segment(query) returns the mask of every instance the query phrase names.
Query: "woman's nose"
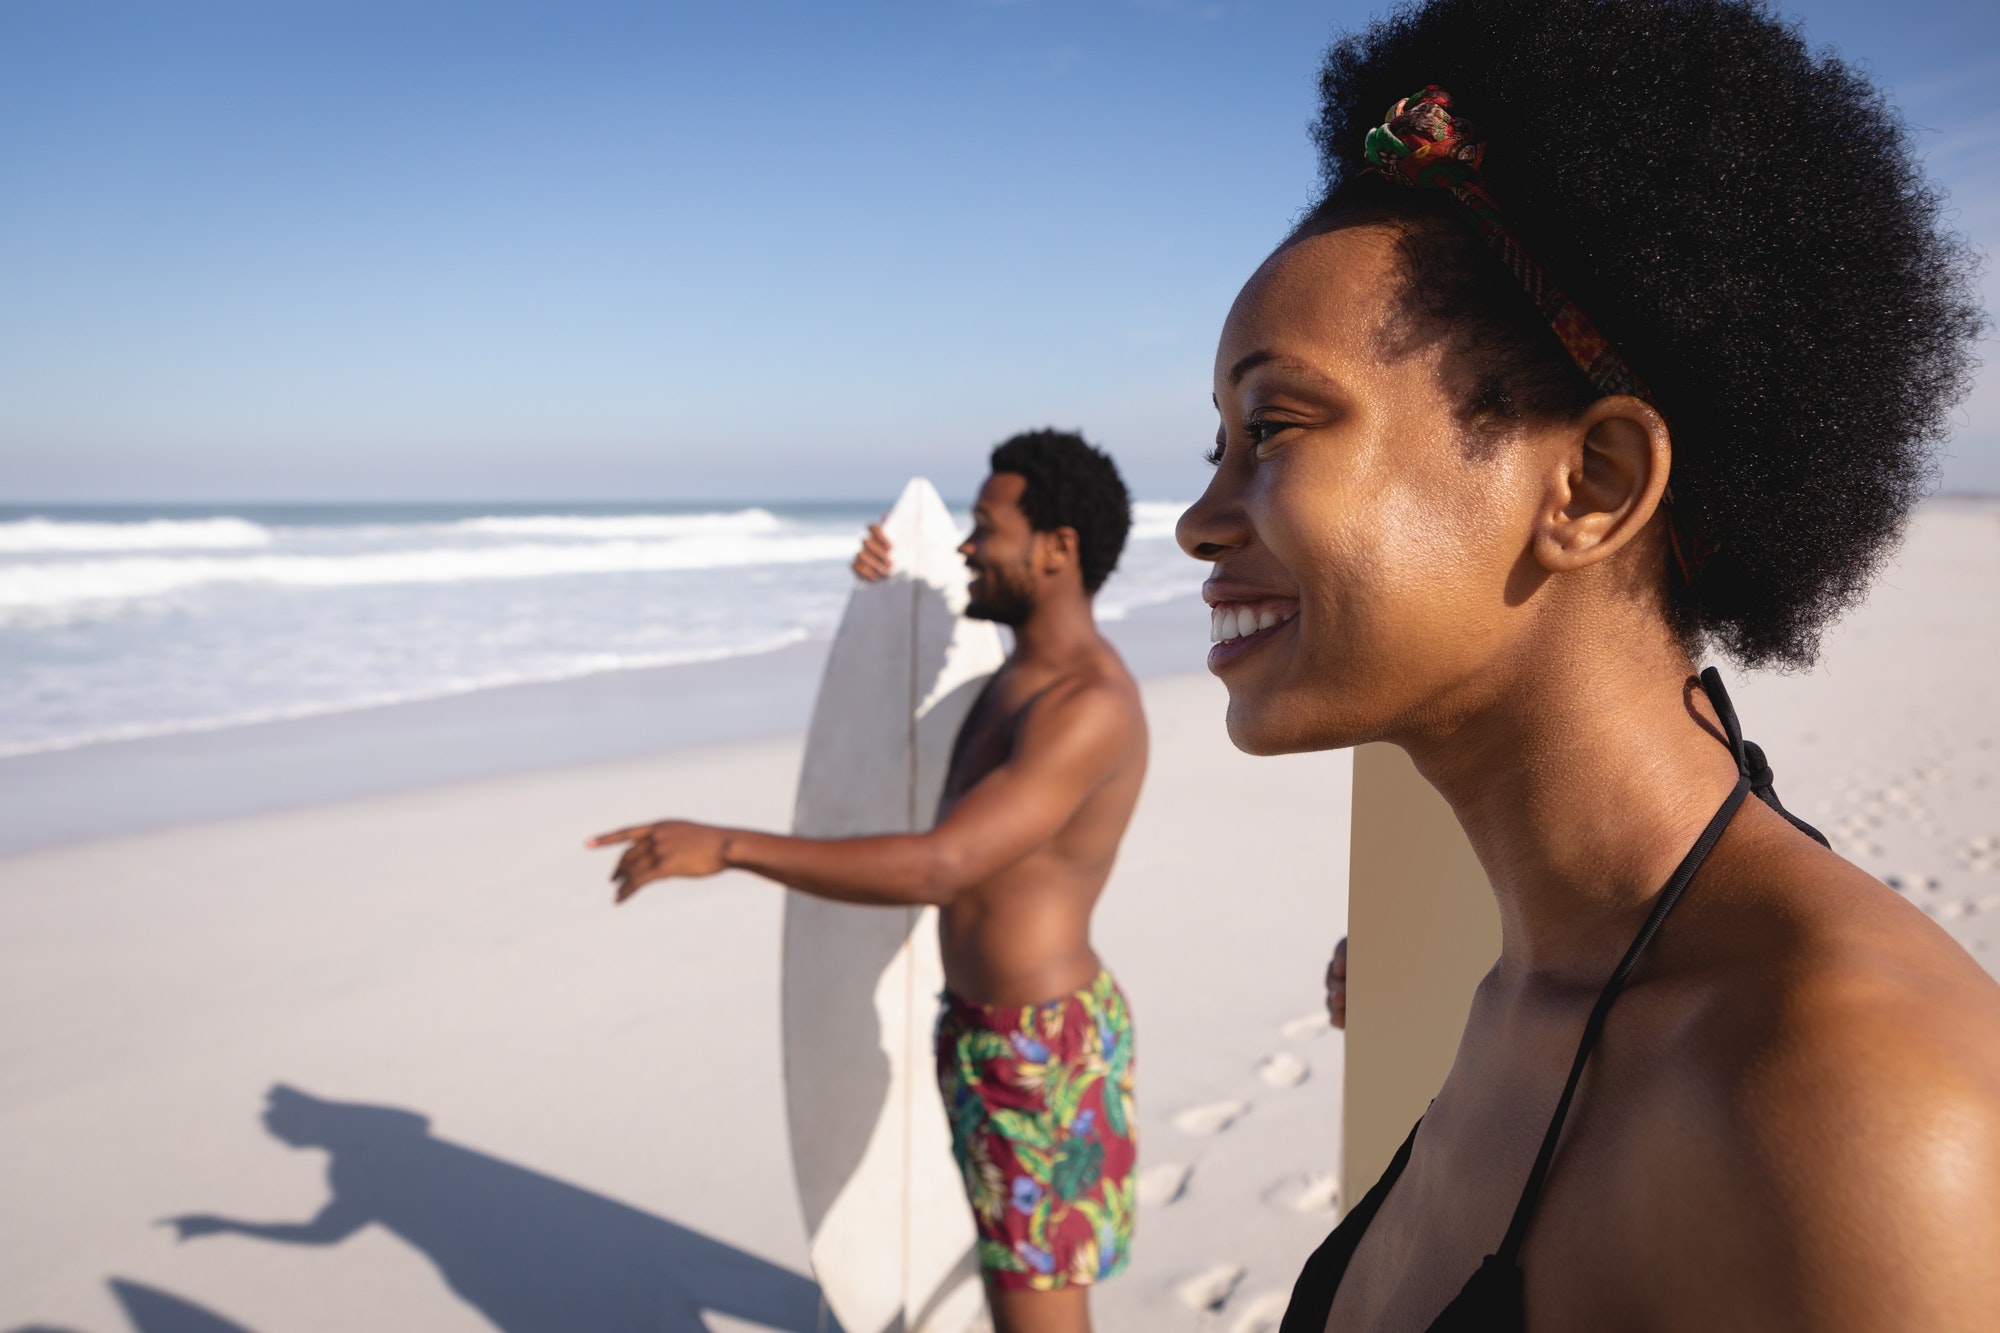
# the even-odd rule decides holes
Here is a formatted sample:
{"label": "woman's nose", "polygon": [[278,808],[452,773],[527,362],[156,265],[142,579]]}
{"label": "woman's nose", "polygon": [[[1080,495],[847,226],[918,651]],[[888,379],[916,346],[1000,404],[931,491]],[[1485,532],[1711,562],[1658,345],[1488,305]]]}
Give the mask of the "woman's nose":
{"label": "woman's nose", "polygon": [[1212,476],[1204,494],[1180,516],[1175,529],[1176,540],[1185,552],[1196,559],[1212,561],[1245,544],[1248,537],[1248,526],[1246,518],[1231,492],[1233,488],[1219,471]]}

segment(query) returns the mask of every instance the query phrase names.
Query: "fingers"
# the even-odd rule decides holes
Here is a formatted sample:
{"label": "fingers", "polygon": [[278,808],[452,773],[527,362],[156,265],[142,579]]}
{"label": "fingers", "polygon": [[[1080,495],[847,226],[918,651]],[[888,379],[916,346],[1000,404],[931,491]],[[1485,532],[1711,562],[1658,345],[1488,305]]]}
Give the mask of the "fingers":
{"label": "fingers", "polygon": [[892,571],[889,542],[879,523],[871,524],[851,567],[854,573],[865,580],[874,581],[887,577]]}
{"label": "fingers", "polygon": [[615,888],[614,905],[621,904],[633,896],[648,883],[669,877],[672,873],[671,868],[650,857],[628,866],[622,863],[612,877]]}
{"label": "fingers", "polygon": [[620,858],[610,878],[616,887],[614,905],[623,903],[647,883],[666,877],[672,872],[663,859],[662,849],[654,838],[648,837],[633,842]]}
{"label": "fingers", "polygon": [[1346,1004],[1347,940],[1344,936],[1337,944],[1326,973],[1326,994],[1329,1019],[1335,1028],[1344,1030]]}
{"label": "fingers", "polygon": [[611,876],[615,889],[614,904],[623,902],[657,875],[646,873],[653,868],[649,861],[636,862],[630,852],[621,860]]}
{"label": "fingers", "polygon": [[599,848],[639,838],[648,832],[652,825],[644,825],[623,828],[587,839],[585,846],[589,848]]}
{"label": "fingers", "polygon": [[650,881],[672,877],[706,877],[723,869],[722,848],[726,840],[726,831],[695,823],[667,820],[594,838],[593,846],[619,841],[630,841],[609,876],[616,887],[614,903],[624,902]]}

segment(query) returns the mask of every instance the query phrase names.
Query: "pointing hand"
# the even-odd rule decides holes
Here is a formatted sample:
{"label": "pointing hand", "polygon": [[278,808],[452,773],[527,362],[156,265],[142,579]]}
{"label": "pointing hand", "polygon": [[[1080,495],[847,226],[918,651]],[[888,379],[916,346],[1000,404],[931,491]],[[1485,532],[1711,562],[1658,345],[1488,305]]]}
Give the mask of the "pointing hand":
{"label": "pointing hand", "polygon": [[707,877],[727,868],[724,858],[729,836],[727,830],[690,822],[672,820],[621,829],[589,839],[585,846],[595,848],[630,842],[610,877],[618,888],[614,901],[622,904],[648,882],[669,877]]}

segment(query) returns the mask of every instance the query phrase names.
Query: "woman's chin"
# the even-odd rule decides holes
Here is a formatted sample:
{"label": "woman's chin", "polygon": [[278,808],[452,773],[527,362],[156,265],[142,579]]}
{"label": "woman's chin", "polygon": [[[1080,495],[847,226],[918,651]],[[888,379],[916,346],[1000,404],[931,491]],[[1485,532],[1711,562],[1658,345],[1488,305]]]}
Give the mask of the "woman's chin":
{"label": "woman's chin", "polygon": [[1229,738],[1238,749],[1250,755],[1269,756],[1346,748],[1357,741],[1345,726],[1329,725],[1330,720],[1316,714],[1315,708],[1298,706],[1313,701],[1295,701],[1232,689],[1225,722]]}

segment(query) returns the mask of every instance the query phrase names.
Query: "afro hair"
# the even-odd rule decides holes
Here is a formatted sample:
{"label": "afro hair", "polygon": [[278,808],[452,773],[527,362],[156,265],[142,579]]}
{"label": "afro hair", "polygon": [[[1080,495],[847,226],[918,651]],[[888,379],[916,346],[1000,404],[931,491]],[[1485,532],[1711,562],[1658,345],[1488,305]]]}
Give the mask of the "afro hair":
{"label": "afro hair", "polygon": [[1637,370],[1672,430],[1676,513],[1718,547],[1691,580],[1663,569],[1670,620],[1691,646],[1707,641],[1745,665],[1808,666],[1826,625],[1860,597],[1935,474],[1933,455],[1973,371],[1972,344],[1984,324],[1974,288],[1978,259],[1941,223],[1941,196],[1926,183],[1901,118],[1862,75],[1754,0],[1435,0],[1405,6],[1336,42],[1323,60],[1317,141],[1324,193],[1295,236],[1370,217],[1398,220],[1407,264],[1401,310],[1410,345],[1444,342],[1463,414],[1474,425],[1570,415],[1596,396],[1512,278],[1446,198],[1391,185],[1367,169],[1363,139],[1394,101],[1436,83],[1487,142],[1484,177],[1512,232]]}
{"label": "afro hair", "polygon": [[1130,495],[1110,456],[1089,444],[1077,433],[1044,429],[1017,434],[996,447],[989,458],[992,472],[1021,475],[1027,484],[1019,504],[1032,529],[1043,533],[1070,526],[1078,535],[1082,580],[1086,592],[1094,594],[1116,566],[1131,525]]}

